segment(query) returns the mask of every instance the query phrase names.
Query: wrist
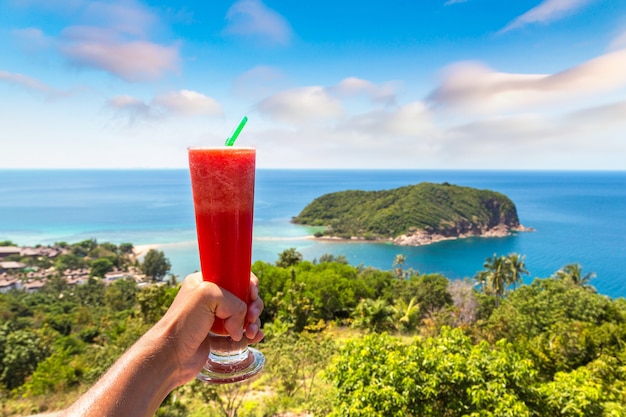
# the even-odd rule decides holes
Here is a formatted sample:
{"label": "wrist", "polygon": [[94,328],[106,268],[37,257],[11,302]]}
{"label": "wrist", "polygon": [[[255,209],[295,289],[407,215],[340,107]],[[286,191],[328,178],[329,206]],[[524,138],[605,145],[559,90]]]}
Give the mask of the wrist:
{"label": "wrist", "polygon": [[135,345],[141,349],[140,355],[145,358],[146,370],[155,386],[155,388],[165,391],[163,398],[172,390],[180,385],[179,380],[179,368],[174,351],[175,347],[175,340],[171,329],[158,323],[149,330]]}

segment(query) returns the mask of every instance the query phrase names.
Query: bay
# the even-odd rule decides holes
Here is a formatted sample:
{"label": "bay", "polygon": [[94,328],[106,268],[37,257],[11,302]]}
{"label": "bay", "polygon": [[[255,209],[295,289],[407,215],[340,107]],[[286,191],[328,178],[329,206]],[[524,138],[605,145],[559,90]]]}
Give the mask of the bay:
{"label": "bay", "polygon": [[[487,256],[516,252],[524,255],[530,275],[527,282],[536,277],[546,278],[568,263],[580,263],[584,272],[594,272],[597,276],[592,282],[599,292],[614,297],[626,297],[626,280],[621,265],[626,256],[626,172],[548,171],[348,170],[261,170],[257,170],[253,254],[255,260],[274,262],[281,251],[293,247],[303,254],[305,259],[313,260],[327,253],[346,256],[351,264],[390,270],[397,253],[407,256],[405,266],[426,273],[441,273],[452,279],[471,277],[480,270]],[[172,272],[180,277],[199,269],[188,170],[0,170],[0,240],[11,240],[20,245],[51,244],[60,240],[72,243],[91,238],[115,243],[130,242],[136,245],[158,244],[172,263]],[[290,220],[311,200],[325,193],[350,189],[369,190],[390,189],[424,181],[454,184],[498,191],[510,197],[516,204],[521,223],[537,231],[500,238],[474,238],[446,241],[419,247],[402,247],[381,243],[323,241],[311,239],[312,229],[291,224]]]}

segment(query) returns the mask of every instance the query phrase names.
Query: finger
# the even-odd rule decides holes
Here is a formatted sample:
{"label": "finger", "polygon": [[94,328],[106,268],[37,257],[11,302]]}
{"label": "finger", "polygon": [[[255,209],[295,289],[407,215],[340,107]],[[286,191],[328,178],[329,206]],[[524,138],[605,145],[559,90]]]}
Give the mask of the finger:
{"label": "finger", "polygon": [[255,301],[258,297],[258,287],[259,283],[258,279],[255,274],[251,272],[250,275],[250,285],[249,296],[250,301]]}
{"label": "finger", "polygon": [[255,322],[250,323],[246,326],[245,333],[246,338],[250,340],[254,340],[255,339],[257,334],[260,330],[261,325],[260,320],[257,319]]}
{"label": "finger", "polygon": [[189,274],[184,280],[182,286],[185,287],[192,287],[194,288],[198,286],[203,281],[201,272],[194,272],[196,273]]}
{"label": "finger", "polygon": [[246,322],[250,323],[254,323],[260,316],[263,310],[264,306],[262,299],[258,298],[252,302],[248,306],[246,317]]}
{"label": "finger", "polygon": [[221,303],[218,304],[215,313],[216,317],[224,319],[224,327],[233,340],[239,341],[243,337],[244,329],[243,331],[247,311],[247,307],[245,303],[233,294],[225,290],[220,288],[223,294],[224,298]]}
{"label": "finger", "polygon": [[259,330],[254,337],[255,338],[247,338],[248,340],[248,344],[254,344],[260,342],[264,337],[264,332],[261,330]]}

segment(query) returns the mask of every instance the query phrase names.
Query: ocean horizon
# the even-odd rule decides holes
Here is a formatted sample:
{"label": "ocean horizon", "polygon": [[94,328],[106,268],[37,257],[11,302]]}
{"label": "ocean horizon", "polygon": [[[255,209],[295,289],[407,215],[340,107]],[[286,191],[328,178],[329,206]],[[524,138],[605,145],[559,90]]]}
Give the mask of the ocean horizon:
{"label": "ocean horizon", "polygon": [[[621,263],[626,257],[626,171],[491,171],[461,170],[299,170],[257,169],[253,259],[274,263],[281,251],[292,247],[301,252],[306,260],[314,260],[327,253],[345,256],[352,265],[390,270],[397,254],[406,255],[405,267],[424,273],[440,273],[451,279],[471,278],[482,269],[486,258],[495,254],[519,253],[524,256],[530,274],[525,281],[548,277],[568,263],[579,263],[585,272],[594,272],[596,276],[592,283],[600,293],[615,297],[626,297],[626,278],[622,272]],[[157,245],[172,262],[172,273],[181,278],[199,268],[189,176],[187,169],[87,170],[23,170],[0,170],[0,240],[10,240],[21,246],[46,245],[62,241],[72,243],[91,238],[114,243],[130,242],[136,245]],[[309,238],[315,229],[290,223],[309,201],[326,193],[351,189],[380,190],[425,182],[461,185],[500,192],[508,196],[516,205],[521,224],[537,230],[499,238],[476,237],[445,241],[419,247],[403,247],[377,242],[317,240]]]}

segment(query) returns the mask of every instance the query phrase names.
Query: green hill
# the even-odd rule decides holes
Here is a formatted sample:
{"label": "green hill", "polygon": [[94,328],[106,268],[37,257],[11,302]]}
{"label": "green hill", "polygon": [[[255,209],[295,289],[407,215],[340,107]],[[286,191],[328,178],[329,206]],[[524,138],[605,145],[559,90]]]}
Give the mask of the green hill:
{"label": "green hill", "polygon": [[351,190],[327,194],[315,199],[302,210],[292,221],[298,224],[317,226],[325,226],[325,231],[318,234],[330,237],[353,238],[372,240],[391,240],[398,244],[409,245],[417,245],[445,239],[472,236],[501,236],[509,234],[511,230],[527,230],[520,224],[514,203],[503,194],[488,190],[483,190],[447,184],[421,183],[390,190],[376,191]]}

